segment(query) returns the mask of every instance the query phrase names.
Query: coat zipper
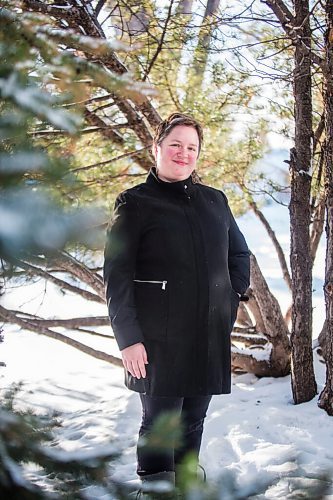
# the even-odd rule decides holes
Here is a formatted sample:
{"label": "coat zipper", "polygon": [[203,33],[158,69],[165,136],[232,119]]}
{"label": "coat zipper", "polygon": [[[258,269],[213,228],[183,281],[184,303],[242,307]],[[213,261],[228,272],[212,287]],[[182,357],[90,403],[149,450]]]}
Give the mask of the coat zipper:
{"label": "coat zipper", "polygon": [[162,290],[166,290],[167,281],[165,280],[161,281],[149,280],[143,280],[135,279],[132,281],[137,282],[144,283],[161,284],[162,286]]}

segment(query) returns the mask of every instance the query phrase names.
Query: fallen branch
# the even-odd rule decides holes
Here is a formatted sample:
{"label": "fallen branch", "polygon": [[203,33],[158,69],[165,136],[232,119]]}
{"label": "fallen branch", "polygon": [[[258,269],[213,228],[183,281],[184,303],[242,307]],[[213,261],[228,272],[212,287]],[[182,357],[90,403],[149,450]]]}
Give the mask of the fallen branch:
{"label": "fallen branch", "polygon": [[271,356],[272,347],[271,343],[267,343],[264,348],[250,349],[239,349],[233,345],[231,350],[232,368],[233,372],[251,373],[259,377],[268,377],[266,376],[278,377],[282,375],[279,369],[275,369],[271,364],[270,360]]}
{"label": "fallen branch", "polygon": [[9,323],[16,324],[22,328],[60,341],[77,349],[97,359],[102,360],[117,366],[122,366],[122,362],[121,359],[101,351],[92,348],[82,343],[64,335],[39,325],[36,325],[33,320],[20,318],[15,313],[15,311],[8,310],[0,305],[0,318]]}
{"label": "fallen branch", "polygon": [[237,333],[233,331],[231,335],[231,341],[234,342],[238,342],[244,344],[244,346],[248,347],[263,346],[268,343],[268,339],[262,334],[251,334]]}

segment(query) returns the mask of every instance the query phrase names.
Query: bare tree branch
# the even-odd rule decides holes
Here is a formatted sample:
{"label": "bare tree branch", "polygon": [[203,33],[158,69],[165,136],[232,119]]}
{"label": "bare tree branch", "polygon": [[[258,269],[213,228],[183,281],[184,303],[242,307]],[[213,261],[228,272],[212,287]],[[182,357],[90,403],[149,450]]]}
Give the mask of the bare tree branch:
{"label": "bare tree branch", "polygon": [[[152,137],[148,131],[149,136],[141,130],[141,118],[139,119],[136,113],[130,105],[117,98],[114,96],[115,101],[124,113],[131,121],[127,123],[127,127],[133,130],[144,145],[145,147],[138,150],[136,152],[132,157],[144,170],[148,171],[154,164],[153,157],[149,150],[152,143]],[[102,136],[118,145],[124,146],[125,142],[122,136],[110,126],[108,127],[105,123],[95,112],[91,111],[86,108],[85,115],[86,118],[90,124],[101,128]]]}
{"label": "bare tree branch", "polygon": [[106,4],[107,0],[99,0],[96,6],[95,10],[95,14],[96,18],[97,18],[100,12],[104,6]]}
{"label": "bare tree branch", "polygon": [[250,208],[251,207],[255,214],[263,224],[272,242],[277,253],[278,258],[283,275],[283,277],[290,291],[292,287],[291,279],[287,264],[283,250],[274,232],[264,214],[259,210],[257,205],[253,199],[249,201]]}
{"label": "bare tree branch", "polygon": [[[61,327],[72,330],[79,329],[82,327],[102,326],[106,326],[110,325],[110,321],[107,316],[103,316],[81,317],[66,319],[45,319],[35,315],[20,311],[15,310],[11,310],[12,313],[16,315],[17,318],[24,320],[28,320],[34,324],[49,328],[50,327]],[[110,338],[114,338],[114,335],[98,334],[103,337]],[[90,332],[88,333],[97,334],[97,332]]]}
{"label": "bare tree branch", "polygon": [[310,56],[313,63],[321,67],[324,73],[328,72],[327,71],[326,65],[324,60],[314,52],[311,50],[310,46],[307,46],[302,38],[297,31],[302,27],[296,25],[296,19],[289,10],[285,4],[282,0],[261,0],[261,2],[266,4],[274,13],[280,22],[282,27],[287,34],[291,40],[294,46],[299,46],[303,53]]}
{"label": "bare tree branch", "polygon": [[268,340],[267,339],[264,335],[255,333],[239,332],[232,331],[231,338],[232,342],[236,342],[244,344],[246,347],[251,346],[263,345],[267,344]]}
{"label": "bare tree branch", "polygon": [[97,273],[93,272],[86,266],[81,262],[77,260],[74,256],[65,251],[58,251],[58,257],[50,262],[53,262],[64,270],[77,278],[82,281],[96,291],[102,301],[105,302],[105,293],[103,281],[102,277]]}
{"label": "bare tree branch", "polygon": [[102,294],[101,295],[97,295],[86,290],[84,290],[54,276],[50,273],[40,268],[28,263],[18,259],[12,258],[9,260],[15,265],[24,269],[30,273],[44,278],[53,283],[61,288],[72,292],[79,295],[88,300],[100,303],[105,303],[105,300]]}
{"label": "bare tree branch", "polygon": [[[139,153],[144,151],[148,149],[149,148],[142,148],[141,150],[128,152],[107,160],[93,164],[81,167],[78,167],[70,170],[69,172],[74,173],[80,171],[85,171],[98,167],[112,163],[125,158],[135,158],[138,154]],[[128,174],[127,172],[130,167],[130,165],[128,165],[125,170],[119,173],[116,177],[120,177],[129,175],[130,176],[140,176],[143,174]],[[116,176],[110,176],[110,178],[114,178]]]}
{"label": "bare tree branch", "polygon": [[58,340],[79,350],[80,351],[100,360],[106,361],[117,366],[122,366],[122,361],[116,357],[101,351],[96,350],[82,343],[62,334],[39,325],[37,325],[29,319],[20,318],[12,311],[5,308],[0,305],[0,316],[6,323],[16,324],[22,328],[36,333],[41,334],[53,339]]}
{"label": "bare tree branch", "polygon": [[161,36],[157,47],[155,52],[151,60],[147,70],[142,80],[145,81],[147,78],[158,56],[162,49],[164,42],[165,36],[167,32],[168,25],[171,18],[173,4],[174,0],[171,0],[169,6],[167,15],[165,21]]}

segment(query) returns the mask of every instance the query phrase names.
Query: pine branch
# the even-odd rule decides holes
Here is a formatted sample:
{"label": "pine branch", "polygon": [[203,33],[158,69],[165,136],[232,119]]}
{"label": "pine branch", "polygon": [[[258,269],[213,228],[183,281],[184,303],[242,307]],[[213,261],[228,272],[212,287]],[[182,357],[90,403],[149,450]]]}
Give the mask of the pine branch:
{"label": "pine branch", "polygon": [[[161,118],[146,96],[142,96],[141,103],[136,103],[133,108],[128,99],[112,95],[116,104],[127,119],[129,125],[137,135],[144,146],[148,146],[152,141],[151,133],[139,115],[140,112],[144,115],[151,127],[155,128],[160,123]],[[57,15],[56,9],[52,9],[52,16],[59,20],[65,19],[68,23],[70,28],[77,32],[80,25],[83,29],[85,34],[88,36],[105,39],[105,34],[95,18],[90,15],[86,9],[73,0],[75,7],[68,9],[61,16]],[[112,51],[105,56],[94,55],[85,52],[86,58],[100,61],[105,67],[114,73],[120,75],[128,72],[126,68]],[[42,3],[34,0],[24,0],[23,5],[26,9],[48,14],[47,6]]]}

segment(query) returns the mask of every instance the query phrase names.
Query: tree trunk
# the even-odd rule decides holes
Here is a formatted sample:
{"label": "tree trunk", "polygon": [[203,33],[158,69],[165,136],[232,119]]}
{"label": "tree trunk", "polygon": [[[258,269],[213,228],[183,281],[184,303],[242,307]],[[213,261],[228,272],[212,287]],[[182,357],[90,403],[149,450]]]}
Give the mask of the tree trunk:
{"label": "tree trunk", "polygon": [[288,335],[288,330],[286,325],[279,305],[276,299],[270,291],[254,256],[251,254],[251,287],[255,298],[260,310],[264,327],[265,329],[263,333],[272,345],[269,361],[272,376],[283,376],[289,373],[290,369],[290,347]]}
{"label": "tree trunk", "polygon": [[206,8],[202,22],[202,25],[199,32],[197,46],[194,53],[194,59],[191,65],[188,75],[188,81],[189,85],[188,92],[188,96],[195,97],[198,87],[203,90],[203,81],[208,59],[210,44],[213,32],[216,25],[216,21],[214,18],[219,8],[220,0],[207,0]]}
{"label": "tree trunk", "polygon": [[326,75],[324,100],[325,112],[325,126],[326,134],[325,157],[325,183],[326,227],[327,242],[326,253],[325,278],[324,290],[326,310],[326,348],[325,352],[326,370],[326,383],[324,388],[320,395],[318,405],[326,411],[329,415],[333,416],[333,0],[327,0],[326,5],[326,21],[327,25],[326,40],[326,61],[328,70]]}
{"label": "tree trunk", "polygon": [[[301,46],[296,44],[295,53],[295,65],[293,79],[293,87],[295,102],[295,146],[290,153],[291,197],[289,209],[291,225],[291,253],[290,257],[292,277],[292,295],[293,301],[292,316],[291,348],[292,356],[292,387],[293,397],[296,404],[311,400],[316,394],[316,384],[313,367],[312,344],[312,264],[310,250],[310,210],[311,168],[312,112],[311,75],[311,62],[310,53],[305,54]],[[302,39],[303,44],[310,49],[311,35],[309,16],[309,0],[294,0],[295,16],[295,28]]]}
{"label": "tree trunk", "polygon": [[[232,333],[232,369],[236,372],[249,372],[254,374],[259,377],[268,376],[278,377],[287,375],[290,371],[290,347],[287,327],[284,321],[280,307],[276,299],[271,293],[254,256],[251,254],[251,278],[250,299],[248,303],[252,303],[251,311],[254,316],[259,318],[260,326],[260,331],[257,323],[254,331],[240,331],[236,327]],[[245,348],[237,347],[237,344],[242,344]]]}
{"label": "tree trunk", "polygon": [[177,7],[177,11],[175,11],[179,14],[186,15],[191,15],[192,13],[193,4],[193,0],[180,0],[178,5]]}

